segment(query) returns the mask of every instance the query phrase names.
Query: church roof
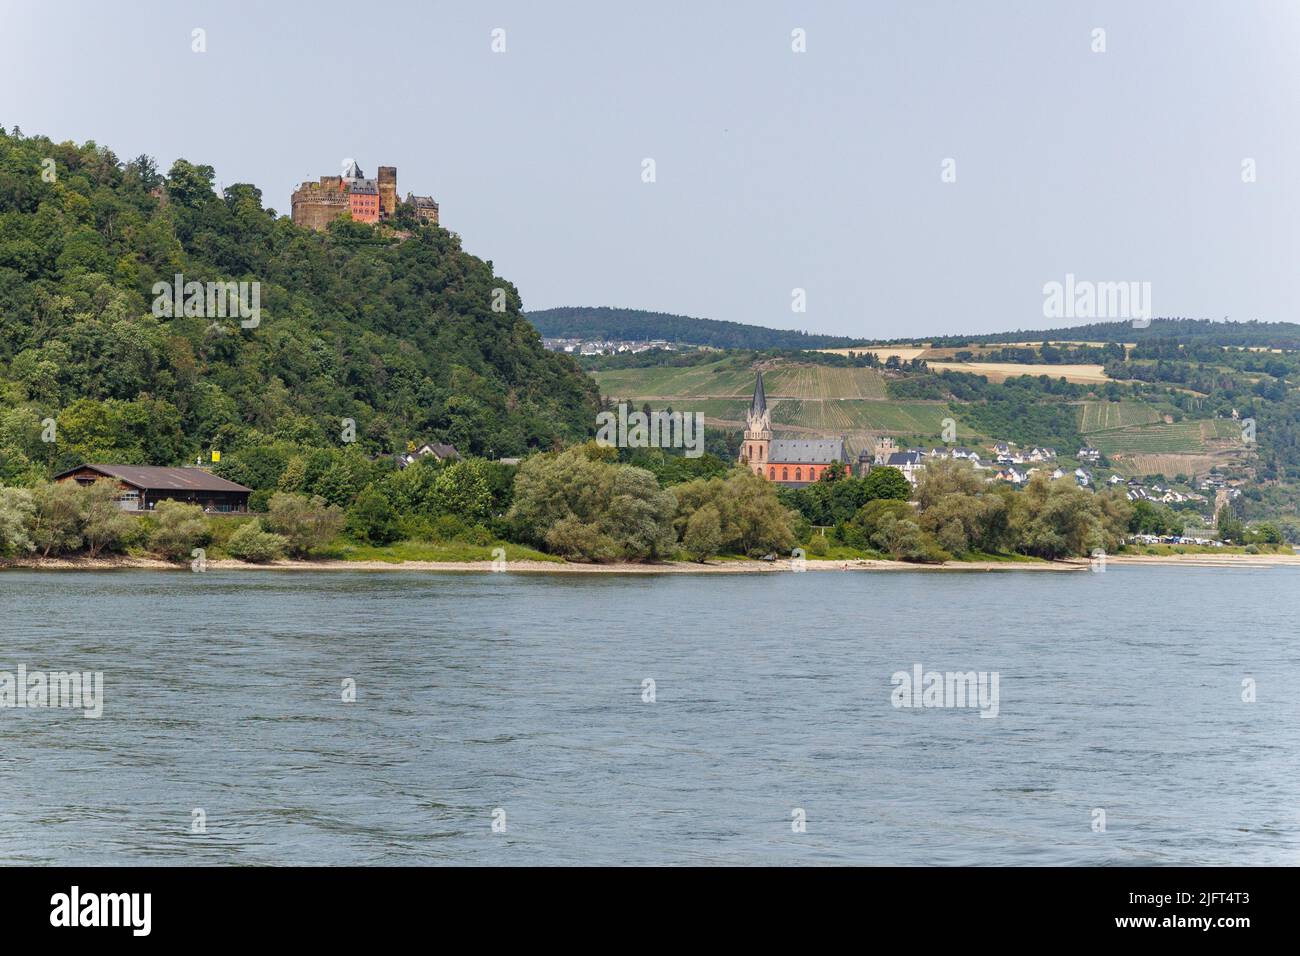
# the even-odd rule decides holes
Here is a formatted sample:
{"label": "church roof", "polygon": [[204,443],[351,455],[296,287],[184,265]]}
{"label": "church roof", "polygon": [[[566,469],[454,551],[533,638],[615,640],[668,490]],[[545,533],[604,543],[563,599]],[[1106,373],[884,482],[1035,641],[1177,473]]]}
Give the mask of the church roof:
{"label": "church roof", "polygon": [[756,417],[762,415],[767,409],[762,376],[762,372],[758,372],[756,379],[756,383],[750,410],[750,415]]}
{"label": "church roof", "polygon": [[825,464],[848,461],[843,438],[805,440],[778,439],[771,441],[766,461],[775,464],[789,463],[794,464]]}

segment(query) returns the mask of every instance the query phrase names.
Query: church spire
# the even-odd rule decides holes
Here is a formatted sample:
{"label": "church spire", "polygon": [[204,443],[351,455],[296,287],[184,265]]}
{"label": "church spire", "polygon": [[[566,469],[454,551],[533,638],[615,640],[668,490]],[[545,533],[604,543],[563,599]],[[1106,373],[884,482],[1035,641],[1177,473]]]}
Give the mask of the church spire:
{"label": "church spire", "polygon": [[754,391],[750,409],[750,416],[754,419],[766,414],[767,408],[763,383],[762,373],[758,371]]}

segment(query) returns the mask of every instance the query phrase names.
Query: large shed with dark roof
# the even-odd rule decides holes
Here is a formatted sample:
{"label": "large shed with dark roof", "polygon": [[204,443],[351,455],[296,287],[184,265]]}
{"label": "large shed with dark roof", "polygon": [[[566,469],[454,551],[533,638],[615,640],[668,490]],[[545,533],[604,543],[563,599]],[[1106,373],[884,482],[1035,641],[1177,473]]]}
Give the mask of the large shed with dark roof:
{"label": "large shed with dark roof", "polygon": [[165,467],[87,463],[54,476],[56,481],[72,481],[85,486],[104,479],[115,480],[121,488],[117,503],[125,511],[152,511],[159,501],[172,500],[200,505],[206,511],[214,513],[247,513],[251,489],[213,474],[205,469],[194,467]]}

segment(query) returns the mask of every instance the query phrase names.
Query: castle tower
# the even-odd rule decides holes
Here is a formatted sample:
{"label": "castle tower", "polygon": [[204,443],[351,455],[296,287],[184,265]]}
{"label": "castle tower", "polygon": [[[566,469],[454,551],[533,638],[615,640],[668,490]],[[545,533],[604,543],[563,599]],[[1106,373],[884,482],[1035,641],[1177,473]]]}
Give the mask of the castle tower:
{"label": "castle tower", "polygon": [[385,219],[389,218],[395,213],[398,200],[397,185],[397,168],[393,166],[379,166],[378,170],[377,179],[379,194],[380,217]]}
{"label": "castle tower", "polygon": [[772,437],[770,413],[766,401],[761,371],[757,376],[751,405],[746,414],[746,427],[744,431],[739,461],[761,476],[769,459],[769,454]]}
{"label": "castle tower", "polygon": [[893,438],[886,436],[878,436],[874,442],[874,464],[881,465],[886,464],[891,456],[897,452],[897,447]]}

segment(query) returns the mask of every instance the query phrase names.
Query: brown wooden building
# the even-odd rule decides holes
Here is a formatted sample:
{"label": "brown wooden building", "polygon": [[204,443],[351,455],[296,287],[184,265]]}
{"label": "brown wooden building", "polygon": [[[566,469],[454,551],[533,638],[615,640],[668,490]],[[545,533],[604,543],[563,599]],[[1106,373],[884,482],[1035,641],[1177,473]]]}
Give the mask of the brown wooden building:
{"label": "brown wooden building", "polygon": [[214,513],[247,513],[251,489],[217,476],[201,468],[121,465],[85,464],[55,476],[55,481],[73,481],[85,485],[105,478],[117,481],[121,490],[118,500],[120,507],[127,511],[151,511],[161,500],[171,500],[200,505],[206,511]]}

